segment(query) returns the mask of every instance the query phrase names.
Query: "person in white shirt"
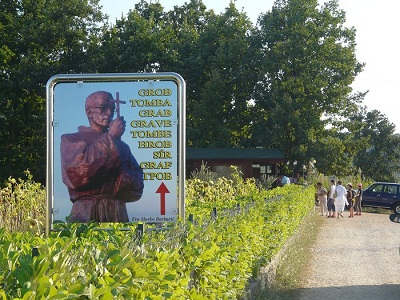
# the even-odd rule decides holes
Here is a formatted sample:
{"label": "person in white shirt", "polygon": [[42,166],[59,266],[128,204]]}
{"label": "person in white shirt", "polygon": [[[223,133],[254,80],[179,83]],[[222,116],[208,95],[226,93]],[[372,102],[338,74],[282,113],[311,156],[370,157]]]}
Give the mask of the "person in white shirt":
{"label": "person in white shirt", "polygon": [[290,179],[286,176],[282,174],[279,174],[278,179],[279,180],[278,183],[280,186],[283,186],[287,184],[290,184]]}
{"label": "person in white shirt", "polygon": [[334,200],[336,189],[335,180],[332,179],[328,196],[327,204],[328,210],[328,218],[335,218],[335,207]]}
{"label": "person in white shirt", "polygon": [[338,220],[340,215],[343,219],[343,217],[342,213],[346,204],[347,200],[347,191],[345,187],[343,186],[341,181],[338,181],[338,183],[336,187],[336,195],[335,202],[334,202],[337,214],[337,215]]}

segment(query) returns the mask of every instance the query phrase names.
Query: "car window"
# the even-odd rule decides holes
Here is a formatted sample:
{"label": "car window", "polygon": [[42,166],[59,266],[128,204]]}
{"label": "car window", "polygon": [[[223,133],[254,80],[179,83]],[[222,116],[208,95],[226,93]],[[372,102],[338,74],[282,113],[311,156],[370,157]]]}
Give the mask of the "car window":
{"label": "car window", "polygon": [[377,192],[375,193],[382,192],[384,185],[382,184],[377,184],[370,186],[367,190],[371,192]]}
{"label": "car window", "polygon": [[390,194],[397,194],[397,186],[395,185],[386,185],[384,189],[384,192]]}

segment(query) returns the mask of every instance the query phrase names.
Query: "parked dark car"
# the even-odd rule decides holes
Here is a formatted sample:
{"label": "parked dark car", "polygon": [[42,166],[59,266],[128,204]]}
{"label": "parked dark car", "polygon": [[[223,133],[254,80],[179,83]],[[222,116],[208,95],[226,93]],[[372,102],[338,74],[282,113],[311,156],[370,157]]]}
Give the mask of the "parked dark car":
{"label": "parked dark car", "polygon": [[362,205],[368,207],[374,207],[388,209],[393,210],[393,213],[400,214],[400,184],[396,183],[376,182],[371,185],[363,191],[362,200]]}

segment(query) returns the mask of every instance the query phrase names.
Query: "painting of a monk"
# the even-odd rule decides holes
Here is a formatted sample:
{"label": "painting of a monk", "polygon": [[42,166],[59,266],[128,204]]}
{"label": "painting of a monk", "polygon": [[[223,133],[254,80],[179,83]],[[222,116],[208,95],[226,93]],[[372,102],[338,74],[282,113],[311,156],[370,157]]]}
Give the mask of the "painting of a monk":
{"label": "painting of a monk", "polygon": [[86,98],[85,107],[90,126],[80,126],[77,133],[64,134],[61,138],[61,144],[60,148],[61,156],[62,179],[68,190],[70,198],[73,204],[68,222],[129,222],[126,203],[136,201],[141,198],[144,186],[143,181],[143,171],[132,154],[128,145],[122,141],[121,137],[125,131],[125,119],[119,115],[113,120],[115,109],[119,104],[118,99],[114,100],[111,93],[104,91],[98,91],[91,94]]}

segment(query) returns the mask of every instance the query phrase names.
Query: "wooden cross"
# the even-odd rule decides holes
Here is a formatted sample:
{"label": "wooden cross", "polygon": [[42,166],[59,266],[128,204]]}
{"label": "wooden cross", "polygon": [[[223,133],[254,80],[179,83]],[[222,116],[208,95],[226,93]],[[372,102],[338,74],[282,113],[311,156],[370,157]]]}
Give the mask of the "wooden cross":
{"label": "wooden cross", "polygon": [[109,102],[117,104],[116,105],[117,117],[120,117],[120,104],[126,104],[126,101],[123,101],[119,99],[119,92],[116,92],[116,99],[114,100],[115,99],[110,99]]}

